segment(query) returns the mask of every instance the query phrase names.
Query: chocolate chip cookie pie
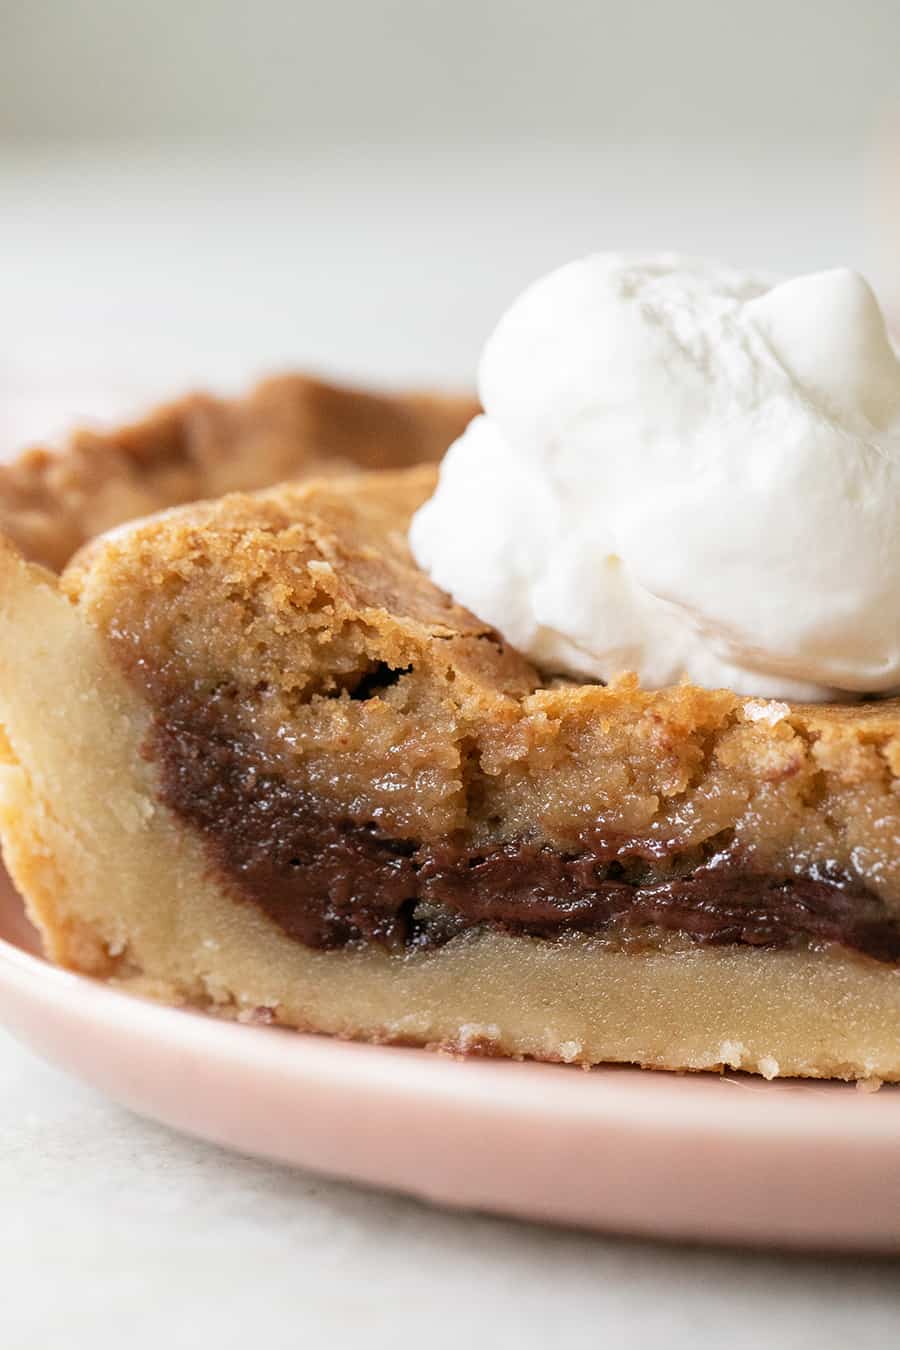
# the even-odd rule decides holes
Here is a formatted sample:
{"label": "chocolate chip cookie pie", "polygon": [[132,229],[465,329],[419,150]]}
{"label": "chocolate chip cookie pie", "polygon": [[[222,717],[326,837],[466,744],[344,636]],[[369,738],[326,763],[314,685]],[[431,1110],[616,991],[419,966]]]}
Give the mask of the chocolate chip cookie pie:
{"label": "chocolate chip cookie pie", "polygon": [[[617,1061],[678,1070],[739,1068],[762,1074],[900,1080],[900,703],[797,705],[685,684],[645,691],[632,676],[591,684],[543,671],[435,585],[413,560],[406,540],[411,516],[433,491],[437,471],[427,466],[315,479],[168,510],[87,543],[58,577],[5,542],[0,557],[0,721],[3,729],[0,821],[5,859],[54,962],[172,1003],[336,1036],[586,1064]],[[135,475],[160,481],[181,471],[183,420],[167,465],[169,413],[158,425],[158,460],[147,442],[135,457]],[[420,407],[395,460],[427,457],[449,429],[445,407],[437,430]],[[56,562],[64,542],[26,526],[7,504],[6,525],[45,562]],[[97,524],[71,511],[64,540],[77,542]],[[342,436],[325,418],[321,444]],[[167,486],[169,501],[194,486]]]}
{"label": "chocolate chip cookie pie", "polygon": [[900,363],[871,287],[845,268],[779,284],[691,258],[600,254],[573,263],[530,287],[501,320],[481,359],[482,416],[471,401],[354,394],[299,378],[272,383],[244,402],[190,399],[123,433],[78,439],[62,457],[35,453],[0,473],[0,827],[5,858],[53,961],[173,1003],[338,1036],[588,1064],[612,1060],[678,1070],[739,1068],[761,1074],[900,1081],[900,700]]}

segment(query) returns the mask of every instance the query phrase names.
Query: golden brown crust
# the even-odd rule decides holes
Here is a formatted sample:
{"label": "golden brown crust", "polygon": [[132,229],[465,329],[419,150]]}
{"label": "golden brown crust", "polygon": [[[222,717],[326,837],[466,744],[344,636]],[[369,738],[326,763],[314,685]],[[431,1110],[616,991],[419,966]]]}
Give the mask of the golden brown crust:
{"label": "golden brown crust", "polygon": [[422,394],[376,394],[339,386],[297,374],[266,380],[247,397],[230,400],[196,393],[160,409],[139,422],[110,432],[78,431],[63,452],[32,448],[10,464],[0,466],[0,528],[30,558],[58,571],[86,540],[124,521],[171,506],[229,492],[264,487],[284,479],[363,468],[390,468],[437,460],[478,409],[473,398]]}

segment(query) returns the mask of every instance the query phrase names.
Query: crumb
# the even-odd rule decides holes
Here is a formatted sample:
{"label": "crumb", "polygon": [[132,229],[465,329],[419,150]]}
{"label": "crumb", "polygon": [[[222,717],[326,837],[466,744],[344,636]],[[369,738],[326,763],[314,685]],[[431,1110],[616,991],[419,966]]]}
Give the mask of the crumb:
{"label": "crumb", "polygon": [[276,1022],[275,1008],[267,1006],[258,1006],[253,1008],[245,1009],[238,1013],[237,1021],[246,1025],[272,1025]]}
{"label": "crumb", "polygon": [[744,702],[743,709],[745,719],[754,722],[764,722],[772,726],[776,725],[789,715],[790,709],[786,703],[759,699],[752,699]]}

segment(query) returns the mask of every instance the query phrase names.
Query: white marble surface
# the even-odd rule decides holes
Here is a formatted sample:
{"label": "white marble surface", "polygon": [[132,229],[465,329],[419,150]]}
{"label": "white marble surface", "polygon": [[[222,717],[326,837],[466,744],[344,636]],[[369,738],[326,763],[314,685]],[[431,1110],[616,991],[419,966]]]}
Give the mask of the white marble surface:
{"label": "white marble surface", "polygon": [[[0,441],[8,451],[26,440],[57,436],[75,418],[112,418],[195,380],[233,388],[269,368],[305,364],[375,379],[468,382],[482,336],[499,307],[532,274],[589,246],[670,245],[790,270],[848,260],[878,269],[883,262],[863,160],[759,155],[710,163],[698,154],[639,148],[599,151],[568,149],[448,151],[417,161],[388,153],[210,161],[159,151],[73,159],[0,155]],[[232,1347],[281,1347],[606,1346],[792,1350],[887,1346],[900,1338],[900,1269],[895,1261],[685,1249],[453,1214],[223,1153],[134,1117],[38,1061],[0,1032],[0,1344],[4,1350]]]}

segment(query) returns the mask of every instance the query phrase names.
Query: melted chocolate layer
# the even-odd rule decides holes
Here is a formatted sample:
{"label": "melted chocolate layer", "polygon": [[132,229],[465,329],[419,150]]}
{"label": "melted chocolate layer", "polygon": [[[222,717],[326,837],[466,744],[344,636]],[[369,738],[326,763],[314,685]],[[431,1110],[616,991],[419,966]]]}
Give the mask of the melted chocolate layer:
{"label": "melted chocolate layer", "polygon": [[688,873],[655,880],[646,841],[591,839],[573,853],[521,839],[479,851],[451,839],[437,846],[391,837],[374,825],[341,815],[263,766],[252,742],[230,733],[215,704],[186,699],[170,703],[157,725],[150,752],[162,767],[162,796],[169,806],[204,835],[213,863],[243,897],[257,905],[292,938],[312,948],[331,948],[362,940],[393,946],[435,945],[468,928],[485,925],[551,938],[569,931],[599,932],[613,924],[634,930],[650,926],[684,933],[699,942],[783,946],[800,939],[838,942],[883,962],[900,963],[900,926],[877,896],[843,878],[763,876],[741,868],[737,861],[700,860]]}

